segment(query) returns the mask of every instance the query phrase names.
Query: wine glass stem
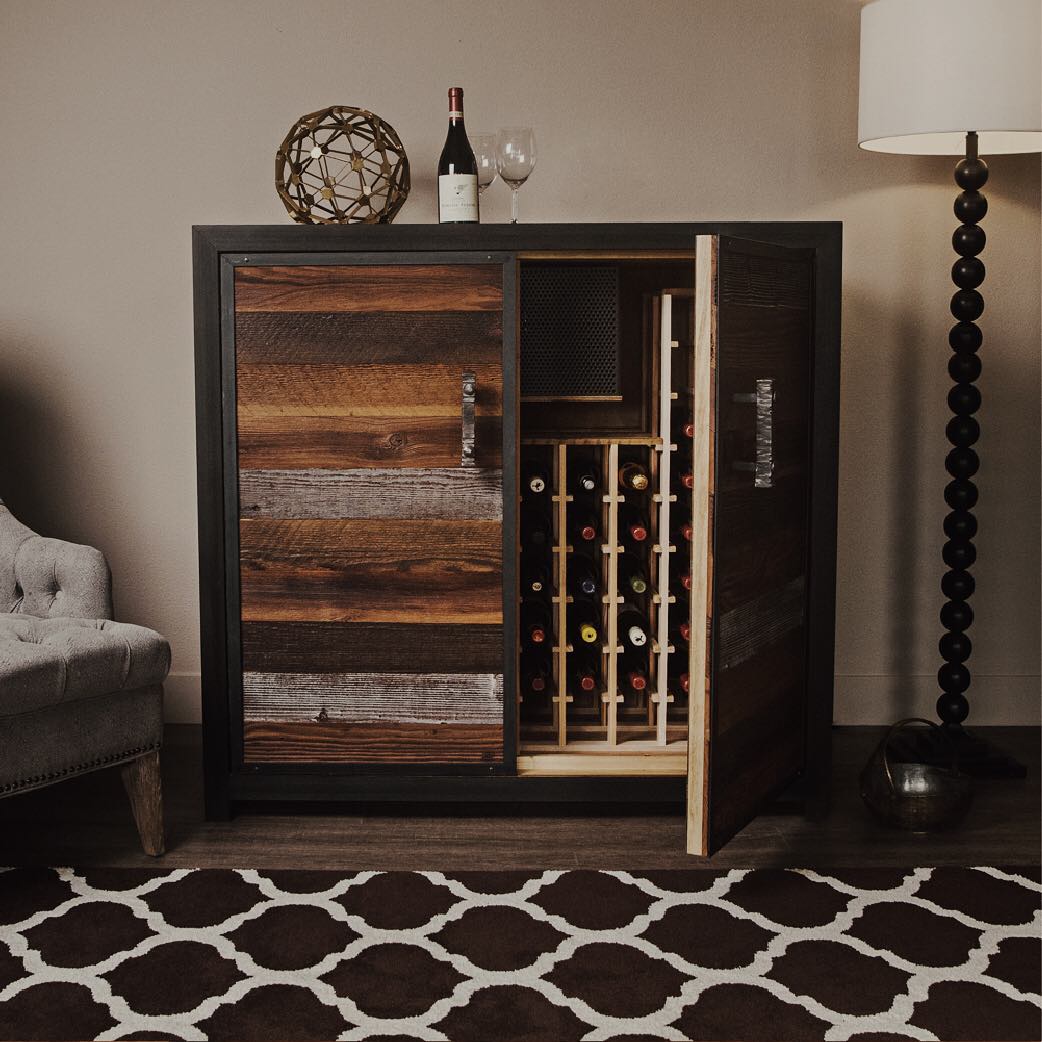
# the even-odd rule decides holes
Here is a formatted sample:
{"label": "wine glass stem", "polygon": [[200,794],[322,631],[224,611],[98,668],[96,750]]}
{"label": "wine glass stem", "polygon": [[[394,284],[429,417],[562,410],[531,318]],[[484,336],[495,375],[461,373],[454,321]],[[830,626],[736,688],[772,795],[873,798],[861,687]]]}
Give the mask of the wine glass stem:
{"label": "wine glass stem", "polygon": [[511,223],[518,223],[519,213],[519,202],[518,197],[520,188],[512,186],[511,209]]}

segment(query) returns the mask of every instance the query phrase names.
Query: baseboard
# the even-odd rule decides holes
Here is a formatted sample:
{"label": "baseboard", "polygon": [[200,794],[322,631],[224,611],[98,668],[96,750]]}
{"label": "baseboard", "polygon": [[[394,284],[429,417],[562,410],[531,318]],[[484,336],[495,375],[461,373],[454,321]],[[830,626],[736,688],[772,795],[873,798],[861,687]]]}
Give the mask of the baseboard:
{"label": "baseboard", "polygon": [[[834,722],[839,725],[871,725],[891,722],[907,717],[936,718],[935,704],[940,693],[935,674],[913,676],[873,675],[837,675],[835,681]],[[1040,722],[1040,676],[974,675],[968,697],[971,708],[967,726],[1037,726]]]}
{"label": "baseboard", "polygon": [[[838,725],[888,724],[907,716],[925,716],[929,721],[935,718],[934,704],[937,700],[937,678],[932,675],[908,677],[837,674],[834,719]],[[970,694],[970,723],[985,726],[1038,727],[1040,721],[1039,687],[1041,678],[1035,676],[975,676]],[[168,724],[197,724],[201,719],[199,673],[171,673],[163,686],[166,693],[165,716]]]}

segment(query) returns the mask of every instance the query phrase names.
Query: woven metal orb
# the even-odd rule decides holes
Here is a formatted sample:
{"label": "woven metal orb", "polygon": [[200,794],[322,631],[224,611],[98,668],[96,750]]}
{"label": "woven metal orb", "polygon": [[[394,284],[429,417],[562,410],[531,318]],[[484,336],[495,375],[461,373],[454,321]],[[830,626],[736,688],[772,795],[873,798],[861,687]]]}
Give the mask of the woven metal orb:
{"label": "woven metal orb", "polygon": [[334,106],[303,116],[295,123],[276,152],[275,176],[277,192],[295,222],[305,224],[358,223],[390,223],[406,201],[410,187],[409,162],[400,139],[391,125],[367,110],[344,106]]}

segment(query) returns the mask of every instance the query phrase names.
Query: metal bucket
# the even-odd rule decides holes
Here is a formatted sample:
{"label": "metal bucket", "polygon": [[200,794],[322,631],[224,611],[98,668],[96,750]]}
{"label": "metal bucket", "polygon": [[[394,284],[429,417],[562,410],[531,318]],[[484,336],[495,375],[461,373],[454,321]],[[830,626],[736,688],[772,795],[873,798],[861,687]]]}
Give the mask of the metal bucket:
{"label": "metal bucket", "polygon": [[[956,827],[964,817],[972,801],[972,788],[969,778],[959,772],[958,754],[954,744],[943,729],[931,721],[920,718],[907,718],[892,725],[867,762],[860,776],[860,790],[864,802],[878,819],[889,826],[912,831],[933,831]],[[951,751],[951,766],[946,768],[920,763],[891,763],[888,754],[889,743],[898,731],[913,723],[924,723],[943,735]]]}

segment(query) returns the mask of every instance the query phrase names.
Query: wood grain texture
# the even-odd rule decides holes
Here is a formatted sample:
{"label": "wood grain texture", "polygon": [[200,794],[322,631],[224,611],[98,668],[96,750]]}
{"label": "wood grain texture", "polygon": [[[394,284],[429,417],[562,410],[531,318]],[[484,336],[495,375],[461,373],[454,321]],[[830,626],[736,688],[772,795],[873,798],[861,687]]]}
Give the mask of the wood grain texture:
{"label": "wood grain texture", "polygon": [[[439,413],[413,410],[414,415],[389,415],[396,410],[385,406],[382,416],[324,413],[312,415],[282,411],[255,412],[240,410],[238,443],[240,472],[255,469],[395,467],[404,468],[445,468],[459,465],[462,441],[459,408],[446,407]],[[502,467],[502,418],[477,416],[475,454],[478,469]]]}
{"label": "wood grain texture", "polygon": [[504,657],[504,638],[501,626],[468,623],[459,625],[375,623],[246,622],[241,627],[242,669],[255,672],[302,672],[335,673],[341,672],[452,673],[472,671],[476,673],[502,673]]}
{"label": "wood grain texture", "polygon": [[325,265],[237,267],[235,281],[235,312],[338,312],[497,311],[502,309],[502,266],[498,264],[364,265]]}
{"label": "wood grain texture", "polygon": [[502,471],[497,469],[457,467],[414,469],[370,468],[338,470],[312,469],[242,470],[239,481],[240,512],[245,517],[335,519],[461,519],[502,520]]}
{"label": "wood grain texture", "polygon": [[491,521],[397,521],[243,519],[240,523],[241,599],[243,621],[332,621],[476,623],[502,622],[502,525]]}
{"label": "wood grain texture", "polygon": [[501,763],[503,758],[503,725],[338,723],[297,722],[283,723],[252,722],[244,726],[244,758],[246,763],[375,763],[386,764]]}
{"label": "wood grain texture", "polygon": [[124,764],[120,767],[121,778],[129,800],[143,850],[148,856],[157,857],[164,853],[165,847],[162,788],[160,769],[159,750],[155,750]]}
{"label": "wood grain texture", "polygon": [[247,722],[302,722],[461,723],[501,725],[503,717],[503,676],[498,674],[394,673],[247,673],[243,674],[243,696],[244,718]]}
{"label": "wood grain texture", "polygon": [[[757,813],[771,796],[805,769],[806,657],[806,618],[810,444],[809,380],[812,345],[811,307],[812,257],[805,252],[723,238],[718,252],[717,373],[720,430],[714,510],[714,588],[709,775],[709,850],[716,850]],[[778,436],[774,446],[776,478],[773,488],[754,488],[751,474],[739,475],[727,466],[737,452],[750,451],[755,428],[754,408],[733,402],[733,394],[751,391],[757,378],[772,378],[775,391],[774,414]]]}
{"label": "wood grain texture", "polygon": [[502,314],[498,311],[455,311],[433,312],[402,311],[369,313],[274,312],[238,312],[235,322],[236,355],[238,364],[330,364],[353,365],[377,362],[388,365],[415,364],[450,364],[461,368],[478,364],[498,365],[502,357]]}
{"label": "wood grain texture", "polygon": [[801,575],[780,588],[769,590],[720,616],[717,631],[717,662],[721,671],[742,663],[804,623],[805,615],[806,587],[805,578]]}
{"label": "wood grain texture", "polygon": [[[340,365],[244,364],[237,368],[237,393],[239,406],[256,404],[303,407],[310,414],[322,414],[324,406],[347,407],[365,405],[372,410],[380,406],[398,407],[410,404],[424,409],[434,406],[453,408],[458,412],[461,406],[461,370],[459,366],[441,363],[426,365]],[[472,367],[477,381],[476,406],[477,415],[502,415],[502,367],[498,364],[476,364]]]}

